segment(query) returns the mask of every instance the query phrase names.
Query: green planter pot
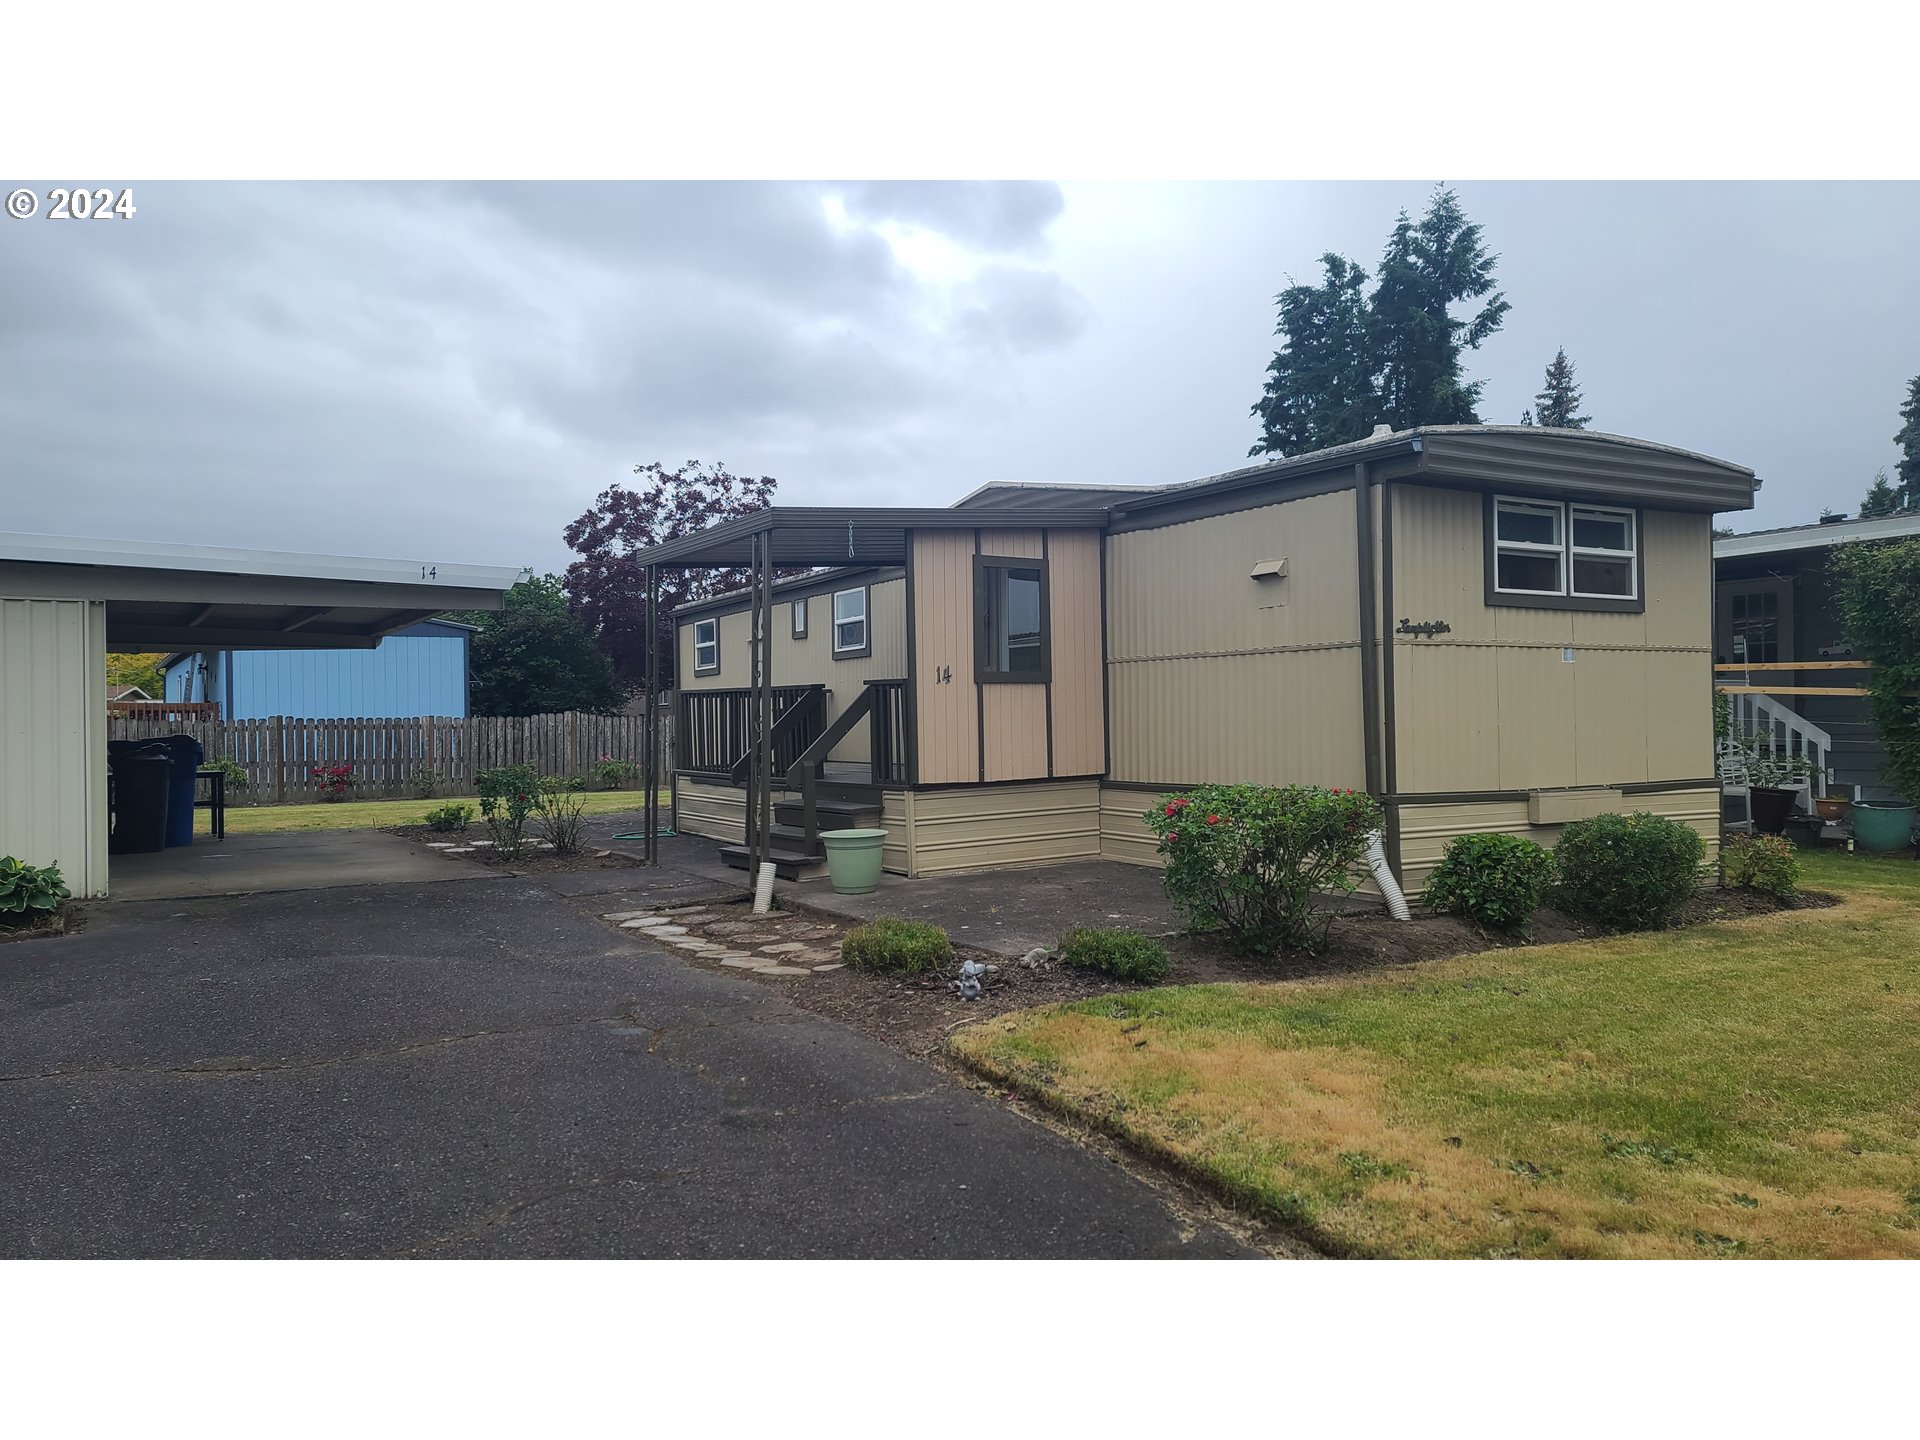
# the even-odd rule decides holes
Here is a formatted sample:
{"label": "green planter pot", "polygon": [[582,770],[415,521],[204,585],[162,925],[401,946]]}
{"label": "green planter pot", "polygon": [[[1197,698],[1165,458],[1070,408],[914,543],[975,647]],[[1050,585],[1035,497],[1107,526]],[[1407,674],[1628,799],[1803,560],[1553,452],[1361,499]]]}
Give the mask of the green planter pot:
{"label": "green planter pot", "polygon": [[820,838],[825,849],[830,881],[835,891],[842,894],[861,894],[873,892],[877,887],[882,869],[883,845],[887,831],[883,829],[844,829],[821,832]]}
{"label": "green planter pot", "polygon": [[1875,853],[1891,853],[1904,849],[1909,844],[1915,816],[1915,806],[1890,802],[1856,801],[1850,810],[1856,847]]}

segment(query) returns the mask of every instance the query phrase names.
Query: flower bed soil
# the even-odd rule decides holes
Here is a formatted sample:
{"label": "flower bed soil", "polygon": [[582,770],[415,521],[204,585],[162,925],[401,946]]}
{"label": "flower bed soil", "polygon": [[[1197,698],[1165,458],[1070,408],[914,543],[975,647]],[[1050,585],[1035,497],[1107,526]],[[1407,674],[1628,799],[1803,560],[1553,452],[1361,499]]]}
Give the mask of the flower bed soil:
{"label": "flower bed soil", "polygon": [[472,847],[471,852],[451,857],[470,861],[519,874],[534,874],[635,868],[640,863],[617,852],[588,847],[573,855],[561,856],[539,849],[525,849],[518,858],[510,859],[495,852],[495,847],[484,845],[474,846],[473,838],[436,830],[424,825],[388,827],[386,832],[423,844],[449,843]]}
{"label": "flower bed soil", "polygon": [[[954,966],[969,958],[994,966],[982,997],[969,1001],[955,993],[946,975],[895,977],[837,968],[796,975],[769,974],[721,965],[715,955],[674,951],[685,962],[731,972],[777,988],[799,1007],[836,1019],[918,1058],[935,1058],[954,1029],[1004,1013],[1144,987],[1050,961],[1037,968],[956,943]],[[1596,933],[1551,910],[1538,913],[1527,941],[1490,936],[1454,916],[1427,916],[1397,923],[1384,914],[1344,915],[1334,922],[1327,951],[1316,956],[1290,952],[1266,961],[1237,956],[1212,935],[1167,937],[1173,973],[1159,984],[1255,983],[1357,974],[1492,949],[1584,939]],[[792,904],[770,918],[756,919],[743,901],[655,910],[678,923],[683,910],[687,935],[739,950],[751,950],[768,936],[780,941],[789,929],[805,936],[808,947],[837,959],[838,941],[856,922]],[[1836,897],[1806,892],[1786,906],[1752,891],[1718,890],[1697,896],[1682,916],[1682,926],[1836,903]]]}

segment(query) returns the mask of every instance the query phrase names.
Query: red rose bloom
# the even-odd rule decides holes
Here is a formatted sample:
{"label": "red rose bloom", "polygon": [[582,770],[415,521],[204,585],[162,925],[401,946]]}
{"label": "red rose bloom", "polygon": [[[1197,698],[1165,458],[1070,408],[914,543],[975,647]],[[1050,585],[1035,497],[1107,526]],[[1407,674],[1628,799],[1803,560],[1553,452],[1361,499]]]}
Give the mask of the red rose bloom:
{"label": "red rose bloom", "polygon": [[1212,814],[1207,817],[1206,823],[1210,826],[1216,825],[1220,823],[1220,817],[1216,814]]}

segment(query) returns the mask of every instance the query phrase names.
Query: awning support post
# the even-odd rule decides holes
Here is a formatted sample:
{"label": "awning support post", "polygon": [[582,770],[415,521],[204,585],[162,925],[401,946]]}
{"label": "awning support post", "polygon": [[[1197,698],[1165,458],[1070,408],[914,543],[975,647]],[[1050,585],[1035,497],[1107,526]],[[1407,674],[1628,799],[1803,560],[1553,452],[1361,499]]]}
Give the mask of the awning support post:
{"label": "awning support post", "polygon": [[646,614],[647,633],[644,652],[645,674],[645,693],[643,781],[645,788],[643,807],[643,827],[645,834],[643,857],[647,865],[658,867],[659,783],[658,665],[660,653],[658,615],[658,573],[656,567],[647,566],[645,572]]}

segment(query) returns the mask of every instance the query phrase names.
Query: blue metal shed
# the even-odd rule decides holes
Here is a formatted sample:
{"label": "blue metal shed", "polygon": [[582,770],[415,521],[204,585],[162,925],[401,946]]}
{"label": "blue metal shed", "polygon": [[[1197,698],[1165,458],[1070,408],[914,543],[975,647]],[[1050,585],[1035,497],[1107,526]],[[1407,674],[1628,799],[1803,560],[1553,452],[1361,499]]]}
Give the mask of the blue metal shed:
{"label": "blue metal shed", "polygon": [[170,654],[163,665],[167,701],[217,701],[224,719],[259,719],[277,715],[306,719],[411,717],[424,715],[465,717],[468,713],[468,651],[474,627],[445,619],[422,620],[388,635],[371,649],[215,650]]}

